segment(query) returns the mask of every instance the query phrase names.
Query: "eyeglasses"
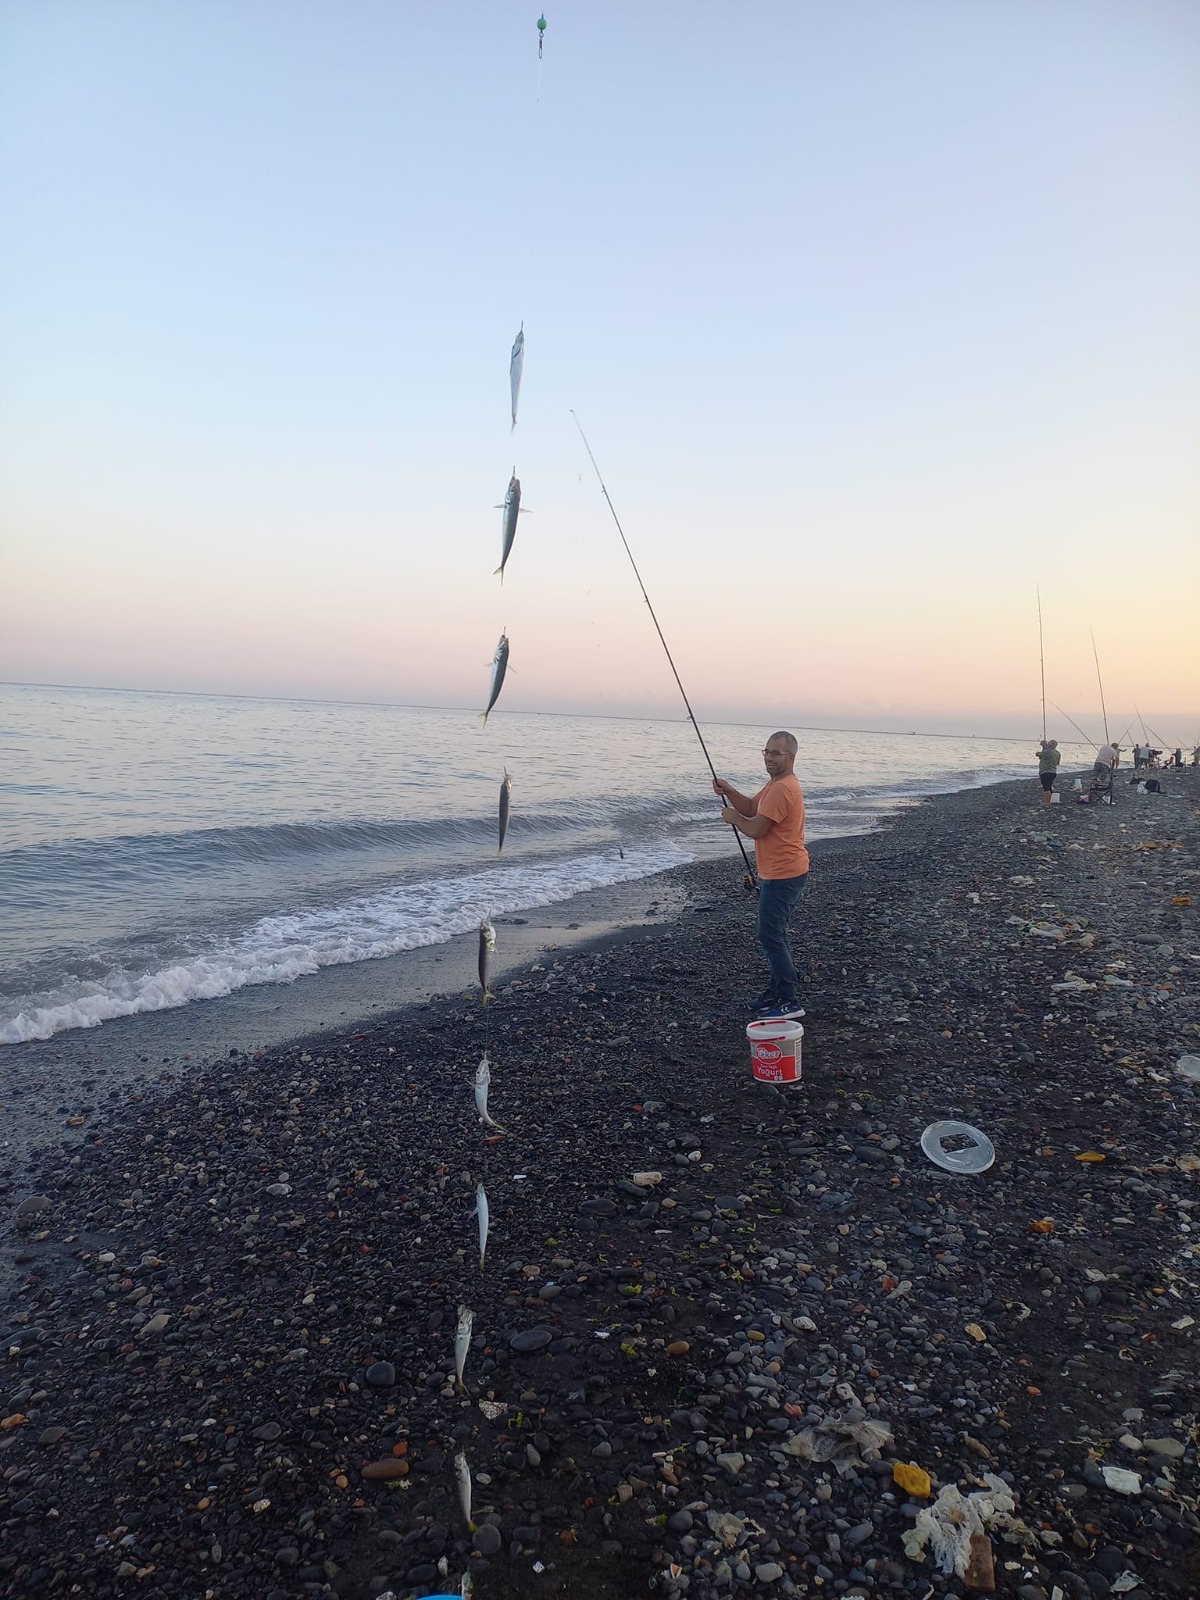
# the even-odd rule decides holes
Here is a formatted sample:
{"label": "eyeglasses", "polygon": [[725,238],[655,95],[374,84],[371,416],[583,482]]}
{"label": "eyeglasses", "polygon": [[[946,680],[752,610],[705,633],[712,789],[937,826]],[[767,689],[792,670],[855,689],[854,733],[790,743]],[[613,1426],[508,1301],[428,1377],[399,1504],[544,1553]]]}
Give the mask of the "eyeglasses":
{"label": "eyeglasses", "polygon": [[784,750],[765,748],[761,752],[764,758],[775,756],[783,758],[790,753]]}

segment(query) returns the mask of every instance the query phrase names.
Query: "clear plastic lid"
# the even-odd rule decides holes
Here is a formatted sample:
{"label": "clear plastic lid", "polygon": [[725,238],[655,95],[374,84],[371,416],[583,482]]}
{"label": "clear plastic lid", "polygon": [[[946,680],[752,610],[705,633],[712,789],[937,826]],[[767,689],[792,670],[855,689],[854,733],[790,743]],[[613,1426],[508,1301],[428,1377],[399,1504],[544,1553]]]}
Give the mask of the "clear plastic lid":
{"label": "clear plastic lid", "polygon": [[928,1125],[921,1137],[921,1148],[930,1160],[943,1169],[954,1173],[977,1174],[989,1169],[996,1159],[994,1147],[986,1135],[971,1125],[957,1121],[939,1121]]}

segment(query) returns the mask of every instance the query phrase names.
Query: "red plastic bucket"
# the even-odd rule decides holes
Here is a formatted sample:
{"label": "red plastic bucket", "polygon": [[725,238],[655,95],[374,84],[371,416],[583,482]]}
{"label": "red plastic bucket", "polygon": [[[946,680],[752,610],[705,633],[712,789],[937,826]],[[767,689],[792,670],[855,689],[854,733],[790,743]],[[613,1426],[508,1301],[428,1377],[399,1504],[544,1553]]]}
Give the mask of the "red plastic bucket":
{"label": "red plastic bucket", "polygon": [[783,1020],[751,1022],[745,1030],[750,1047],[752,1074],[759,1081],[784,1085],[797,1083],[801,1080],[802,1064],[801,1059],[803,1028],[798,1022]]}

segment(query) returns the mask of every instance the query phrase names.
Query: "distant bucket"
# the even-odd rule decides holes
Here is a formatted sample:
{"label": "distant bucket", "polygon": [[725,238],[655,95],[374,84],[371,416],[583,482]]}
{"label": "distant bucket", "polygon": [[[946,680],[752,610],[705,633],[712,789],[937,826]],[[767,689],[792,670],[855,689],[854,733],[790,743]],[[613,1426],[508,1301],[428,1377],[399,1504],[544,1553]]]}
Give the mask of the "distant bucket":
{"label": "distant bucket", "polygon": [[802,1067],[801,1058],[803,1027],[799,1022],[784,1020],[750,1022],[745,1031],[749,1042],[753,1077],[759,1081],[778,1084],[795,1084],[800,1081]]}

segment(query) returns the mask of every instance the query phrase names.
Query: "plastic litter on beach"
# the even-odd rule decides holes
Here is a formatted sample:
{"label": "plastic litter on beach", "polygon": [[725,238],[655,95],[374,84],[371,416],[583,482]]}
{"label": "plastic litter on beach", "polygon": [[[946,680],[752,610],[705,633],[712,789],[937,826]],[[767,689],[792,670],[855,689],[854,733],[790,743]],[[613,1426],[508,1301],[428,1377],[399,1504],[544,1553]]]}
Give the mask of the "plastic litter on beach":
{"label": "plastic litter on beach", "polygon": [[[962,1174],[978,1174],[991,1167],[995,1159],[994,1146],[985,1134],[971,1125],[957,1121],[937,1121],[926,1127],[920,1139],[921,1148],[928,1158],[944,1170]],[[947,1141],[956,1141],[955,1148],[948,1148]]]}
{"label": "plastic litter on beach", "polygon": [[943,1572],[965,1576],[971,1557],[971,1535],[983,1535],[992,1527],[1027,1531],[1014,1514],[1015,1502],[1008,1485],[994,1474],[984,1476],[985,1488],[964,1497],[953,1484],[943,1488],[934,1504],[918,1513],[913,1528],[903,1539],[905,1553],[914,1561],[923,1563],[927,1546]]}
{"label": "plastic litter on beach", "polygon": [[891,1444],[893,1436],[888,1424],[867,1416],[862,1406],[852,1406],[842,1414],[828,1416],[815,1427],[807,1427],[789,1438],[782,1446],[783,1452],[801,1460],[832,1464],[841,1477],[853,1472],[863,1463],[878,1460],[884,1449]]}

